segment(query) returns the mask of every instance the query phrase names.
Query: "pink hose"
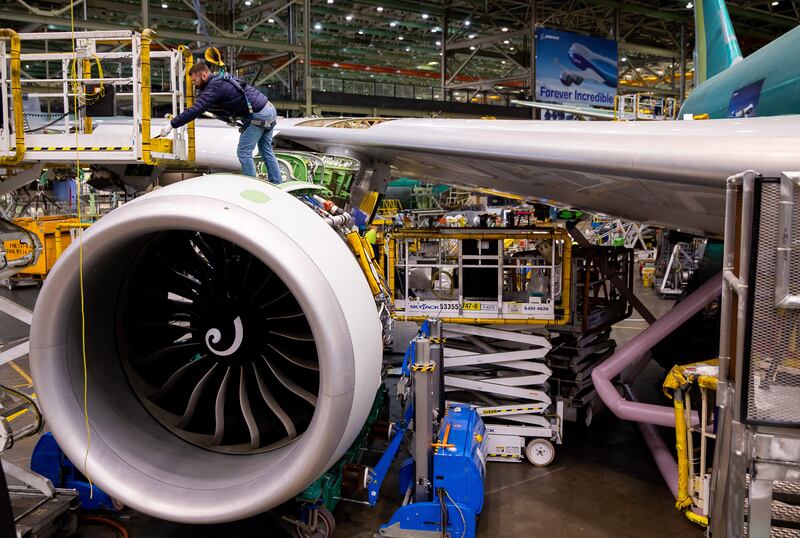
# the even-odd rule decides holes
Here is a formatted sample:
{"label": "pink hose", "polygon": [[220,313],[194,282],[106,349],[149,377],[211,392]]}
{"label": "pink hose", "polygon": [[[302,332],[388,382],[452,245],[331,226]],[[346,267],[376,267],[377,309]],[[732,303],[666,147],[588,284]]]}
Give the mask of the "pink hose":
{"label": "pink hose", "polygon": [[[722,278],[721,273],[716,275],[679,303],[670,311],[630,341],[592,372],[592,380],[599,395],[608,408],[619,418],[644,423],[669,427],[674,427],[675,419],[673,407],[629,401],[619,394],[612,381],[623,369],[632,364],[664,338],[679,327],[713,300],[721,294]],[[691,416],[692,425],[699,424],[698,414],[694,411]]]}

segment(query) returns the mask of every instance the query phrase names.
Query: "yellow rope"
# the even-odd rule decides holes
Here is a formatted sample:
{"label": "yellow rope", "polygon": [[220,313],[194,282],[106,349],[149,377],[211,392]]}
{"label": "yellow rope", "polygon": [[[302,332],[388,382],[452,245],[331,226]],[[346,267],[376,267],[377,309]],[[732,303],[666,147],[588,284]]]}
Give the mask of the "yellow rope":
{"label": "yellow rope", "polygon": [[[87,438],[87,446],[84,456],[83,469],[90,486],[90,500],[93,496],[93,484],[88,467],[88,458],[91,442],[91,434],[88,409],[88,376],[86,346],[86,333],[84,281],[83,266],[83,252],[82,229],[78,231],[79,246],[79,276],[81,319],[81,341],[83,368],[83,400],[84,414]],[[81,199],[80,195],[81,185],[81,171],[78,147],[80,148],[78,124],[78,93],[77,88],[73,91],[75,119],[74,126],[76,137],[76,194],[77,220],[81,222]],[[74,0],[70,0],[70,12],[72,39],[71,39],[73,58],[73,65],[77,64],[77,59],[75,33]]]}

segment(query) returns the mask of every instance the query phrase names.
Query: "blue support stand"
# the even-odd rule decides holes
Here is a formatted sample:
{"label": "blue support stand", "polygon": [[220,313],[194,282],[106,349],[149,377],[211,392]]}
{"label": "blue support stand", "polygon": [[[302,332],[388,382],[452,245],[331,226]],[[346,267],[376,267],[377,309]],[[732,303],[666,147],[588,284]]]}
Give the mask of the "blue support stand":
{"label": "blue support stand", "polygon": [[[449,407],[439,430],[433,458],[433,501],[412,502],[399,508],[387,524],[381,527],[379,534],[386,537],[417,536],[440,536],[443,528],[451,538],[474,538],[476,534],[476,520],[483,507],[485,470],[485,427],[476,410],[466,404],[454,404]],[[401,487],[412,487],[413,469],[406,461],[401,469]],[[446,521],[442,521],[443,508],[446,508]]]}
{"label": "blue support stand", "polygon": [[41,436],[33,452],[31,462],[31,469],[35,472],[44,476],[50,480],[56,488],[74,489],[78,491],[81,504],[81,509],[91,511],[116,511],[113,499],[107,494],[94,485],[92,489],[86,478],[69,460],[60,448],[52,434],[48,432]]}

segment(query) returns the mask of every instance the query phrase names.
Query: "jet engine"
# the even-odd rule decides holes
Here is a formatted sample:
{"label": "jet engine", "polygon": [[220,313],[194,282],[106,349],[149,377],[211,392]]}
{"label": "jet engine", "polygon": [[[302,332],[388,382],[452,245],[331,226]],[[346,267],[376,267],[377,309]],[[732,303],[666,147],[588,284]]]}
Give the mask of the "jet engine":
{"label": "jet engine", "polygon": [[[364,424],[380,382],[381,328],[372,294],[354,257],[336,232],[304,203],[275,186],[241,176],[222,174],[191,179],[152,192],[108,214],[84,233],[82,242],[83,306],[80,293],[80,249],[75,241],[49,274],[34,311],[29,352],[39,399],[50,428],[67,456],[98,486],[127,505],[158,518],[187,523],[215,523],[243,518],[275,507],[300,492],[342,456]],[[85,321],[85,347],[82,343],[82,316]]]}

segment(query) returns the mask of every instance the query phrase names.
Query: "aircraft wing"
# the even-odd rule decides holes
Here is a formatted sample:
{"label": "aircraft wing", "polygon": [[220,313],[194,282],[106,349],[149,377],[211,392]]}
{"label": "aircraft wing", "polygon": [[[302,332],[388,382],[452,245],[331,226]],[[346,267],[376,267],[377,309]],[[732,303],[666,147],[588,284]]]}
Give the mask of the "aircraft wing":
{"label": "aircraft wing", "polygon": [[345,152],[367,162],[391,164],[393,177],[406,177],[517,194],[674,229],[721,236],[723,229],[725,178],[748,169],[767,175],[800,168],[800,115],[762,118],[659,122],[582,122],[440,119],[394,119],[360,128],[341,128],[341,119],[281,120],[279,137],[319,152]]}
{"label": "aircraft wing", "polygon": [[555,104],[533,101],[526,101],[513,99],[511,102],[513,104],[546,110],[568,113],[580,116],[590,117],[607,120],[615,120],[615,115],[613,110],[607,110],[572,106]]}

